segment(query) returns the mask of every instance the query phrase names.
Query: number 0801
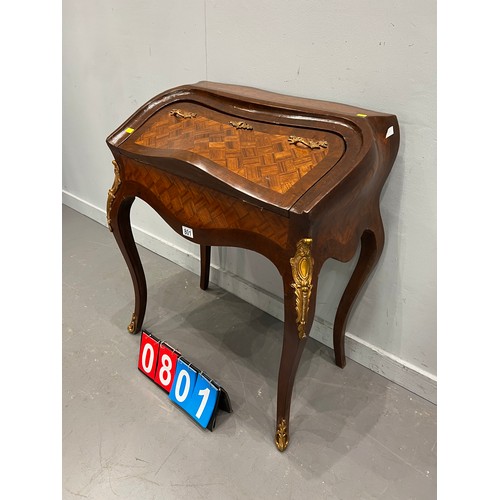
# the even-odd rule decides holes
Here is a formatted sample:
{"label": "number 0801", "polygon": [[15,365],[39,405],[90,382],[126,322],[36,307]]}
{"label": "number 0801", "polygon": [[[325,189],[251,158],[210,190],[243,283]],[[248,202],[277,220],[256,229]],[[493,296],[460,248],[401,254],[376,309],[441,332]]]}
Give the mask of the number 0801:
{"label": "number 0801", "polygon": [[198,423],[204,428],[208,426],[217,404],[218,394],[219,389],[207,378],[181,356],[180,353],[147,332],[143,332],[141,340],[138,367],[142,372],[168,393],[171,400],[184,410]]}

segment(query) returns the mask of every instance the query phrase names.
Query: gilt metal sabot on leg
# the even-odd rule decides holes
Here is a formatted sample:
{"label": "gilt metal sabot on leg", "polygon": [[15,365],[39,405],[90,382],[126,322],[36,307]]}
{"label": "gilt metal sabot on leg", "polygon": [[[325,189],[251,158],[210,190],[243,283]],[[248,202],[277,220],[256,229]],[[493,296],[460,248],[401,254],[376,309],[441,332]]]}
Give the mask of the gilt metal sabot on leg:
{"label": "gilt metal sabot on leg", "polygon": [[287,448],[289,441],[288,430],[286,421],[283,417],[279,423],[278,422],[275,438],[275,442],[276,446],[281,453]]}

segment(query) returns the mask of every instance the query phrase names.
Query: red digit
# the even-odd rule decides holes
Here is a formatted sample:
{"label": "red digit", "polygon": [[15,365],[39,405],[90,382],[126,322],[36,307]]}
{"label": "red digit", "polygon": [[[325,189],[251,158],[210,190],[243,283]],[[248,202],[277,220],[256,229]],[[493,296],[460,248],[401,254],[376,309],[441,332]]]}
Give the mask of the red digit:
{"label": "red digit", "polygon": [[138,368],[151,379],[155,379],[158,357],[159,345],[159,341],[144,332],[142,334],[140,350],[138,364]]}
{"label": "red digit", "polygon": [[171,389],[176,371],[176,367],[178,355],[165,344],[160,344],[158,358],[158,366],[155,381],[157,384],[169,393]]}

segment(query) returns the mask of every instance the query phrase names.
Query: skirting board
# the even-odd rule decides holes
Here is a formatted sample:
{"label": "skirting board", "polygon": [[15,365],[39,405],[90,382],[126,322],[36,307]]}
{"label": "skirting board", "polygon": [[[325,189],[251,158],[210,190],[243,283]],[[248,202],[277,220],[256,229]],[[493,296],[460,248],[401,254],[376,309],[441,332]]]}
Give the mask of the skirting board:
{"label": "skirting board", "polygon": [[[392,354],[381,349],[365,341],[349,332],[346,332],[346,356],[371,370],[400,385],[419,396],[435,404],[437,400],[437,377]],[[282,299],[268,292],[232,273],[212,265],[210,273],[211,282],[278,319],[283,320],[283,303]],[[137,243],[167,259],[194,273],[198,274],[200,268],[199,257],[164,240],[136,226],[133,226]],[[63,190],[63,203],[103,225],[107,226],[105,211]],[[332,324],[316,316],[309,336],[333,349],[332,336]]]}

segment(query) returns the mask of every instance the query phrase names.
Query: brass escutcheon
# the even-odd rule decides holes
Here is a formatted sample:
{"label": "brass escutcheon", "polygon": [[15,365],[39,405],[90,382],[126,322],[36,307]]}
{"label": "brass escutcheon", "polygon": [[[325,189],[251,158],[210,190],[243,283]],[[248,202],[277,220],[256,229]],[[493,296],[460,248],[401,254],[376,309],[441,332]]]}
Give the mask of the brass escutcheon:
{"label": "brass escutcheon", "polygon": [[292,135],[288,137],[288,142],[295,145],[302,144],[306,146],[311,149],[316,149],[325,148],[329,147],[327,141],[323,140],[317,141],[319,140],[309,139]]}
{"label": "brass escutcheon", "polygon": [[237,129],[252,130],[253,130],[253,126],[245,122],[241,121],[237,122],[231,121],[229,121],[229,124]]}
{"label": "brass escutcheon", "polygon": [[170,115],[186,119],[187,118],[194,118],[198,115],[196,113],[192,112],[188,112],[177,109],[173,109],[170,111]]}

